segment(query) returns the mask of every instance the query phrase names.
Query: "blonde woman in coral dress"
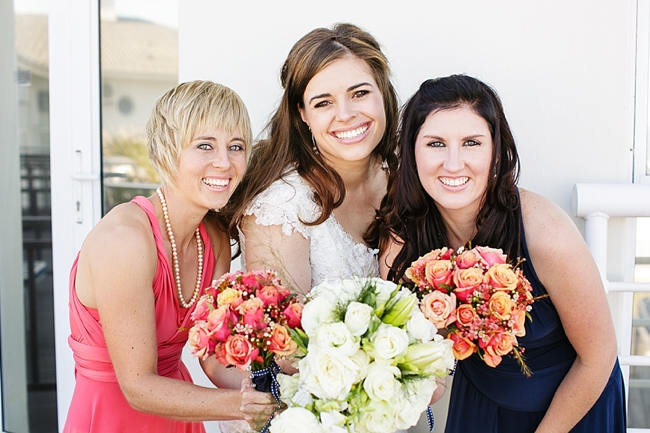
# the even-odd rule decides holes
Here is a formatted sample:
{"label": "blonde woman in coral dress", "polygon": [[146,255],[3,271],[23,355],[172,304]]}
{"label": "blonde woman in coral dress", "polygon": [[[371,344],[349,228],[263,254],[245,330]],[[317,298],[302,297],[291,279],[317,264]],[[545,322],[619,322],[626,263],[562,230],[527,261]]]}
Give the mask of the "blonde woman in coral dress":
{"label": "blonde woman in coral dress", "polygon": [[[70,344],[75,360],[76,386],[64,429],[66,433],[155,432],[204,432],[202,420],[245,419],[255,427],[264,422],[275,406],[269,394],[256,392],[248,380],[244,380],[238,389],[215,389],[195,385],[180,358],[182,349],[187,340],[191,314],[202,291],[214,279],[230,269],[230,246],[225,223],[207,211],[224,207],[243,175],[251,139],[248,115],[239,97],[230,89],[206,80],[181,84],[163,95],[156,105],[147,127],[147,144],[150,156],[162,180],[162,187],[151,197],[138,197],[111,210],[88,235],[73,265],[70,277]],[[214,378],[216,359],[205,361],[203,367],[209,377]]]}

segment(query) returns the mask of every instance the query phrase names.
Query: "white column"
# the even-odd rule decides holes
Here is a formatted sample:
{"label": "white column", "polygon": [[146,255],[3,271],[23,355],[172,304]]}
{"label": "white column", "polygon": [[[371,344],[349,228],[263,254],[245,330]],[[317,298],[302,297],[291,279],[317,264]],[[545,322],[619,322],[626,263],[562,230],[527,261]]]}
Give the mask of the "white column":
{"label": "white column", "polygon": [[19,148],[17,128],[17,110],[18,104],[16,86],[16,80],[13,1],[0,1],[0,56],[2,63],[0,71],[0,148],[2,156],[0,160],[0,193],[3,208],[0,214],[0,292],[0,350],[1,354],[0,377],[0,400],[2,404],[0,412],[0,431],[23,432],[28,431],[27,399],[23,286],[21,211]]}
{"label": "white column", "polygon": [[99,10],[98,1],[78,0],[69,0],[65,2],[51,2],[49,18],[50,64],[50,114],[52,206],[52,227],[55,329],[57,376],[57,397],[59,430],[63,427],[74,387],[74,364],[67,340],[69,334],[68,307],[68,278],[71,265],[84,237],[101,216],[100,169]]}

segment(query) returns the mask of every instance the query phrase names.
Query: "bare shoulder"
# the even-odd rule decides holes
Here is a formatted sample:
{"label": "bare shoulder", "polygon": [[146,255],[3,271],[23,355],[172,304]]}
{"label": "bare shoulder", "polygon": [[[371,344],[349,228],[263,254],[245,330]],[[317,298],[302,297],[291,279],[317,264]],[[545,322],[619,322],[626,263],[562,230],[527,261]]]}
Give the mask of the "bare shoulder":
{"label": "bare shoulder", "polygon": [[567,213],[551,200],[539,194],[520,188],[522,216],[524,225],[527,243],[528,245],[547,244],[555,240],[562,240],[567,241],[566,235],[580,235],[574,223]]}
{"label": "bare shoulder", "polygon": [[151,226],[145,213],[134,203],[124,203],[113,208],[91,231],[84,242],[81,249],[81,255],[99,259],[103,257],[110,256],[118,260],[122,257],[137,261],[140,265],[145,261],[156,261],[156,248]]}

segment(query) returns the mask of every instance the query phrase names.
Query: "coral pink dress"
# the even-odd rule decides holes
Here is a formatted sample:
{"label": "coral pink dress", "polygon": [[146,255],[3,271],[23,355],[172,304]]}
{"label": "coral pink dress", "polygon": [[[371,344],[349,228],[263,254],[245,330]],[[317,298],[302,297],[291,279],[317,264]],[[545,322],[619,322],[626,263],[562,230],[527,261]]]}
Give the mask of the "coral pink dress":
{"label": "coral pink dress", "polygon": [[[94,432],[99,433],[124,432],[161,433],[205,433],[203,424],[199,422],[185,422],[140,412],[131,408],[119,387],[107,349],[98,311],[84,306],[77,298],[75,284],[78,257],[71,268],[69,300],[71,334],[68,340],[75,360],[76,385],[64,428],[64,433]],[[182,350],[188,338],[188,330],[191,325],[190,317],[196,303],[188,310],[179,305],[171,267],[165,251],[160,228],[150,201],[144,197],[138,196],[131,201],[140,206],[149,218],[157,248],[158,264],[153,283],[158,353],[158,374],[187,382],[192,382],[191,376],[181,360]],[[210,285],[215,263],[215,259],[207,231],[201,222],[199,227],[204,246],[204,259],[201,289]]]}

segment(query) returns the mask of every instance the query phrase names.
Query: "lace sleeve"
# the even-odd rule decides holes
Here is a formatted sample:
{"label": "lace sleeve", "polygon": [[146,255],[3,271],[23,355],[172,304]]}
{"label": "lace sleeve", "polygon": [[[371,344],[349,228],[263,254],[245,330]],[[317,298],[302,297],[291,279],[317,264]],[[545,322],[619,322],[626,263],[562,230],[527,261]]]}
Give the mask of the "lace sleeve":
{"label": "lace sleeve", "polygon": [[307,226],[300,221],[314,221],[319,214],[319,209],[312,199],[313,193],[308,184],[295,172],[291,173],[273,183],[264,191],[257,196],[245,211],[244,215],[255,215],[257,224],[266,226],[277,225],[282,226],[282,232],[287,235],[297,232],[309,240],[312,226]]}

